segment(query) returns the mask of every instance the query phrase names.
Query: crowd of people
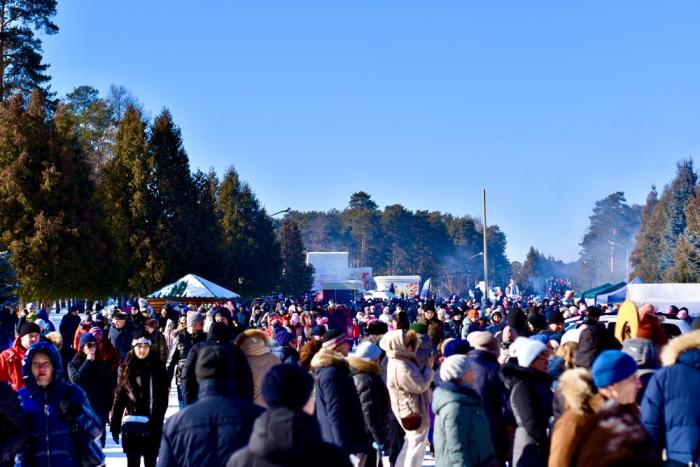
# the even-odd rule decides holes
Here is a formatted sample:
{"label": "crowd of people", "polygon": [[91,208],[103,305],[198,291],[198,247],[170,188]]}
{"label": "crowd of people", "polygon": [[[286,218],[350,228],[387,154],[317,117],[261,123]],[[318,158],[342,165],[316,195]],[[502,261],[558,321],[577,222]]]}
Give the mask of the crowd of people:
{"label": "crowd of people", "polygon": [[[447,300],[401,299],[343,304],[271,297],[248,304],[167,305],[157,313],[144,299],[120,308],[69,309],[56,331],[46,311],[28,303],[22,310],[5,307],[0,314],[0,466],[90,466],[104,463],[103,449],[108,434],[123,447],[129,467],[144,466],[378,466],[386,456],[391,466],[421,466],[428,451],[438,466],[696,466],[700,455],[700,336],[700,321],[693,321],[690,332],[668,340],[661,323],[666,316],[690,320],[687,310],[671,307],[662,314],[651,305],[640,307],[637,335],[620,343],[599,318],[615,311],[565,300],[510,299],[504,296],[484,305],[473,299],[454,296]],[[175,384],[180,410],[165,422],[169,391]]]}

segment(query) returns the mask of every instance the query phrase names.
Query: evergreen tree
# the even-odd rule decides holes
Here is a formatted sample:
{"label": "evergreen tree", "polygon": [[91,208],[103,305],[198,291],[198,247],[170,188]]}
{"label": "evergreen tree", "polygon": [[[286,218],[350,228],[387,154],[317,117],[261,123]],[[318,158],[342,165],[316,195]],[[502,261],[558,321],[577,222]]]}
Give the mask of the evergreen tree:
{"label": "evergreen tree", "polygon": [[380,234],[380,214],[377,208],[377,204],[371,199],[370,195],[364,192],[357,192],[352,195],[347,209],[342,212],[341,218],[343,223],[346,227],[352,240],[351,251],[351,260],[358,266],[365,266],[382,262],[383,245],[379,242]]}
{"label": "evergreen tree", "polygon": [[270,292],[278,285],[281,272],[280,246],[275,235],[272,220],[260,206],[258,201],[249,186],[241,181],[235,169],[229,167],[222,180],[217,201],[217,211],[220,221],[222,237],[222,252],[223,264],[222,268],[223,284],[244,295],[252,295]]}
{"label": "evergreen tree", "polygon": [[154,121],[149,140],[149,147],[152,170],[149,175],[148,188],[150,202],[148,208],[152,222],[150,226],[152,260],[149,265],[150,283],[156,287],[160,284],[168,283],[190,272],[194,262],[201,262],[206,259],[199,256],[197,226],[198,197],[189,166],[189,159],[183,147],[180,130],[175,125],[169,112],[165,109]]}
{"label": "evergreen tree", "polygon": [[387,260],[384,265],[383,270],[389,275],[398,275],[403,273],[412,269],[410,251],[412,242],[411,233],[411,228],[413,220],[413,214],[402,206],[397,204],[388,206],[383,211],[381,218],[382,237],[387,247]]}
{"label": "evergreen tree", "polygon": [[665,227],[666,211],[670,197],[670,191],[668,186],[664,191],[660,200],[655,186],[653,185],[641,214],[641,227],[633,249],[631,253],[630,261],[633,267],[633,275],[638,276],[647,283],[660,282],[662,278],[660,270],[661,252],[661,239]]}
{"label": "evergreen tree", "polygon": [[45,85],[51,78],[45,73],[48,68],[47,64],[42,63],[42,41],[36,36],[35,32],[48,35],[58,33],[58,28],[51,20],[56,14],[56,0],[1,0],[0,5],[0,101],[5,102],[14,94],[20,92],[26,97],[36,88]]}
{"label": "evergreen tree", "polygon": [[306,264],[305,253],[300,231],[298,226],[295,222],[285,219],[282,223],[280,233],[280,243],[282,263],[281,291],[285,294],[289,294],[297,296],[309,291],[313,285],[313,267]]}
{"label": "evergreen tree", "polygon": [[[625,248],[631,250],[635,238],[639,230],[641,211],[641,207],[627,205],[623,192],[616,192],[597,202],[590,218],[590,225],[580,245],[582,249],[580,253],[581,269],[582,274],[596,284],[603,282],[618,282],[626,279],[626,255]],[[611,272],[611,255],[614,268]]]}
{"label": "evergreen tree", "polygon": [[22,286],[21,296],[48,300],[56,297],[77,295],[89,297],[102,296],[110,286],[107,271],[110,258],[106,232],[101,225],[99,213],[94,204],[94,188],[89,177],[89,170],[70,119],[65,117],[65,112],[59,107],[53,122],[47,118],[44,94],[38,90],[31,95],[28,107],[24,107],[22,96],[16,95],[0,113],[0,240],[12,253],[12,265]]}
{"label": "evergreen tree", "polygon": [[93,172],[93,178],[97,180],[105,161],[111,156],[117,124],[105,100],[99,97],[99,93],[93,86],[77,86],[73,91],[66,95],[63,101],[67,109],[74,117],[80,143]]}
{"label": "evergreen tree", "polygon": [[105,215],[105,221],[114,239],[116,291],[125,292],[144,293],[153,288],[156,284],[150,271],[154,261],[151,242],[153,226],[151,193],[149,189],[150,175],[154,165],[148,147],[146,133],[146,125],[139,110],[132,106],[128,106],[120,123],[112,156],[105,164],[100,179],[99,196]]}
{"label": "evergreen tree", "polygon": [[10,252],[6,251],[2,251],[0,254],[0,306],[5,305],[16,305],[18,301],[16,291],[19,287],[15,272],[10,263]]}
{"label": "evergreen tree", "polygon": [[660,272],[664,277],[667,271],[673,267],[676,242],[683,233],[686,227],[686,223],[685,208],[688,201],[693,195],[697,180],[697,175],[695,172],[692,159],[683,159],[677,163],[677,174],[670,186],[670,198],[667,208],[667,212],[666,226],[661,239],[661,249]]}
{"label": "evergreen tree", "polygon": [[193,252],[190,258],[188,271],[219,282],[221,275],[221,232],[216,211],[216,203],[218,187],[218,178],[213,170],[206,174],[198,170],[192,176],[196,202],[192,224],[194,237],[190,240],[193,245]]}
{"label": "evergreen tree", "polygon": [[677,241],[674,253],[674,265],[666,272],[666,279],[672,282],[693,283],[700,282],[700,189],[696,188],[694,196],[689,199],[685,208],[686,229]]}

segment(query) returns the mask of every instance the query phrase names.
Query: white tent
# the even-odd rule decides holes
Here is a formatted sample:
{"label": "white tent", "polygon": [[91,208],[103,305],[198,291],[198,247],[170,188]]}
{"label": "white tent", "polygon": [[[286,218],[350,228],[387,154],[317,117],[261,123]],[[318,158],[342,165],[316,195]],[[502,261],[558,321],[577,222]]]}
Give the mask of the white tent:
{"label": "white tent", "polygon": [[181,299],[191,298],[192,299],[230,299],[239,298],[240,295],[205,279],[193,274],[188,274],[180,279],[148,295],[147,298],[157,299],[161,299],[165,298],[172,299],[176,298]]}
{"label": "white tent", "polygon": [[638,284],[631,283],[627,285],[627,299],[632,301],[639,307],[649,303],[655,305],[660,312],[664,312],[669,305],[674,305],[687,308],[691,316],[696,316],[700,315],[700,284],[680,283]]}

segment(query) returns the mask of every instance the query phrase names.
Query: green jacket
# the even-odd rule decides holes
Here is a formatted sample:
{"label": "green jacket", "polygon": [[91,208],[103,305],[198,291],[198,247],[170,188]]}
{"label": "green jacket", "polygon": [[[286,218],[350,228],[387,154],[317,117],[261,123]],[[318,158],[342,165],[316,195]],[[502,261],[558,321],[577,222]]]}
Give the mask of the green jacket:
{"label": "green jacket", "polygon": [[494,453],[488,423],[478,394],[473,390],[465,386],[458,386],[451,382],[445,382],[434,391],[432,406],[435,414],[434,435],[434,442],[436,467],[447,466],[461,466],[466,467],[482,465],[486,461],[494,457]]}

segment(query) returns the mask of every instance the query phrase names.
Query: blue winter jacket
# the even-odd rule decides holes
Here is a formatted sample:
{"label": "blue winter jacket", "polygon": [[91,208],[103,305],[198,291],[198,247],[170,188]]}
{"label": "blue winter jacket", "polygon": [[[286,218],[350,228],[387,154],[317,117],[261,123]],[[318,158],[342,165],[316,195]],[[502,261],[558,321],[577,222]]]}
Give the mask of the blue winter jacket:
{"label": "blue winter jacket", "polygon": [[158,461],[158,467],[174,467],[184,465],[194,465],[204,467],[224,467],[232,454],[247,445],[256,419],[264,410],[249,401],[234,398],[235,386],[233,381],[220,381],[209,379],[200,383],[198,400],[170,418],[164,426]]}
{"label": "blue winter jacket", "polygon": [[646,390],[641,409],[643,422],[655,443],[658,453],[665,447],[669,459],[685,464],[691,460],[694,453],[700,456],[700,390],[700,329],[678,337],[670,341],[662,355],[664,367],[656,372],[650,381]]}
{"label": "blue winter jacket", "polygon": [[[23,376],[26,386],[18,392],[22,408],[26,416],[29,427],[29,440],[18,456],[18,466],[81,467],[73,442],[79,437],[83,439],[95,439],[102,435],[101,420],[92,410],[85,392],[80,387],[64,382],[63,367],[59,353],[51,342],[39,342],[30,347],[26,354],[23,366]],[[38,351],[47,354],[54,368],[53,382],[45,389],[38,386],[31,372],[31,362]],[[61,412],[60,402],[68,400],[74,415],[65,419]],[[81,432],[71,434],[71,429]]]}

